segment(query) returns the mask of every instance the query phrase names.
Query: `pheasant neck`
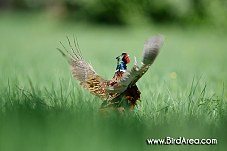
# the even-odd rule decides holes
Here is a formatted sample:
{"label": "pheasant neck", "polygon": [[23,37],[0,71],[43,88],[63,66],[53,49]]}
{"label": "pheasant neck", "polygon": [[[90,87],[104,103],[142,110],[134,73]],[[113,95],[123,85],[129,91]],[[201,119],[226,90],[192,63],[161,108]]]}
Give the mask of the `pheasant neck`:
{"label": "pheasant neck", "polygon": [[119,61],[116,68],[116,72],[120,72],[118,71],[122,72],[126,72],[127,68],[126,63],[123,61]]}

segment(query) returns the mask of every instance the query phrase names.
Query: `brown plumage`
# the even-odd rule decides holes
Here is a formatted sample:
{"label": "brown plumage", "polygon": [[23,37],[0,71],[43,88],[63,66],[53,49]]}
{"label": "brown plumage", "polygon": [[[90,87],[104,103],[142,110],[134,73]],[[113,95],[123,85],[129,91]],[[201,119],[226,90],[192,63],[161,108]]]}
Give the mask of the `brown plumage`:
{"label": "brown plumage", "polygon": [[89,91],[93,94],[99,97],[103,100],[101,107],[101,109],[108,109],[113,108],[122,110],[129,109],[133,110],[137,104],[137,100],[140,100],[140,95],[141,93],[136,85],[136,83],[143,75],[149,68],[152,63],[153,63],[159,52],[159,50],[163,44],[164,40],[162,36],[158,35],[160,36],[155,36],[150,38],[145,42],[143,50],[143,56],[142,60],[141,67],[138,66],[136,59],[132,70],[127,70],[126,64],[130,62],[127,53],[124,53],[116,58],[118,60],[118,64],[116,72],[111,80],[106,80],[97,74],[91,65],[85,61],[81,54],[78,44],[74,37],[74,47],[70,42],[69,38],[67,37],[71,52],[66,49],[62,43],[61,43],[68,55],[65,54],[62,50],[58,49],[62,54],[64,56],[66,56],[71,67],[73,77],[79,81],[81,86]]}

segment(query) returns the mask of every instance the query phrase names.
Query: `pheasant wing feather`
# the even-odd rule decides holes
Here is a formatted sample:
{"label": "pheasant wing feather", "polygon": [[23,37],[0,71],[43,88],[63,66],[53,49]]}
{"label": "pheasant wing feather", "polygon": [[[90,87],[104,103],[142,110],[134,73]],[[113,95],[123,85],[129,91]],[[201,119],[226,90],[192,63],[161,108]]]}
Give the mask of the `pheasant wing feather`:
{"label": "pheasant wing feather", "polygon": [[67,36],[68,41],[71,51],[68,51],[62,43],[61,43],[68,55],[66,55],[61,49],[57,49],[62,53],[63,56],[67,57],[67,59],[71,67],[71,69],[73,77],[79,81],[80,81],[80,85],[89,91],[93,94],[100,97],[105,100],[108,96],[107,91],[106,93],[107,80],[105,80],[95,72],[95,71],[91,64],[87,63],[82,56],[79,48],[78,43],[75,42],[75,37],[74,40],[74,47],[72,46],[68,37]]}

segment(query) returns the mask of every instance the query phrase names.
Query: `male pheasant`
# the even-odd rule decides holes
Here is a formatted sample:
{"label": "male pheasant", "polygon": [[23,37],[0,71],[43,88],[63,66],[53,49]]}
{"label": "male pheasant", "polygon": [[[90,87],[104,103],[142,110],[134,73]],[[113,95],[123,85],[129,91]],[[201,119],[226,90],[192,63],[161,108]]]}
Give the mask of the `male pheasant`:
{"label": "male pheasant", "polygon": [[144,45],[143,52],[141,67],[137,65],[136,58],[135,59],[134,65],[131,70],[127,70],[127,64],[130,63],[129,55],[125,52],[120,55],[116,57],[117,61],[117,65],[116,70],[112,79],[107,81],[97,74],[91,65],[87,62],[84,59],[79,48],[78,42],[74,39],[74,47],[67,36],[68,41],[71,51],[67,50],[62,43],[61,43],[67,53],[67,56],[61,49],[57,49],[62,53],[62,55],[68,58],[68,61],[71,67],[73,77],[79,81],[81,86],[89,91],[93,94],[101,98],[103,102],[100,109],[103,110],[109,109],[128,110],[133,110],[136,105],[138,100],[140,100],[140,95],[141,93],[136,85],[136,83],[144,74],[149,68],[152,64],[157,56],[162,45],[163,45],[164,39],[162,36],[158,35],[150,38],[146,40]]}

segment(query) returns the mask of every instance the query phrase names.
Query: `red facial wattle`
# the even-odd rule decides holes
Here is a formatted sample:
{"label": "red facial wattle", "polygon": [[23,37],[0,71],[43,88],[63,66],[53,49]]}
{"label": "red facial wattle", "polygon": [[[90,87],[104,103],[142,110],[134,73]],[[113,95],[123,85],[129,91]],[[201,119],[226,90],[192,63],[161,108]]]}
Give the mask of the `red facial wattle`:
{"label": "red facial wattle", "polygon": [[126,64],[130,63],[130,58],[129,60],[128,53],[125,57]]}

